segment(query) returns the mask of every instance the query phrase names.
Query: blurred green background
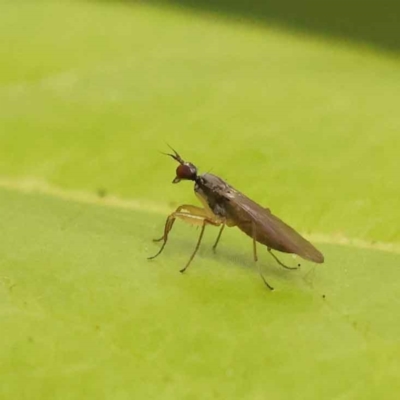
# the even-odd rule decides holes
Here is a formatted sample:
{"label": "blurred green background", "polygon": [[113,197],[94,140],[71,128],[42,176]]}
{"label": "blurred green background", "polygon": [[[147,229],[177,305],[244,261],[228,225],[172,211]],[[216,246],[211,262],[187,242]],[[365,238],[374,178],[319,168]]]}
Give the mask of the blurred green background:
{"label": "blurred green background", "polygon": [[[400,250],[400,188],[398,174],[400,120],[398,116],[400,86],[399,25],[396,16],[400,8],[395,2],[319,1],[94,1],[1,1],[0,6],[0,187],[1,217],[0,312],[4,334],[0,365],[2,398],[160,398],[264,398],[269,392],[273,398],[390,398],[397,384],[400,324],[397,317]],[[322,268],[304,263],[301,271],[290,274],[281,270],[259,249],[266,275],[278,292],[268,294],[251,268],[251,244],[237,230],[225,231],[219,254],[214,256],[209,248],[216,232],[208,231],[204,246],[184,280],[178,273],[194,245],[198,232],[178,223],[164,254],[150,263],[145,258],[158,250],[150,239],[160,236],[166,214],[181,203],[198,204],[190,184],[171,185],[176,165],[159,152],[168,151],[167,142],[203,171],[217,174],[315,240],[328,259]]]}

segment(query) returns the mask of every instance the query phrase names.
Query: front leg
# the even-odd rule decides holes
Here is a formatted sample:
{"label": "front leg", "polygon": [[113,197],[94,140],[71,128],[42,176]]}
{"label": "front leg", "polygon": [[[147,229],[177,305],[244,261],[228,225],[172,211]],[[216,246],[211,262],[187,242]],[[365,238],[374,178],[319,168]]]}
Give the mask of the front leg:
{"label": "front leg", "polygon": [[174,223],[177,218],[181,219],[193,225],[202,226],[202,228],[196,247],[188,262],[185,267],[180,271],[183,272],[187,269],[193,259],[199,248],[204,233],[205,227],[208,224],[216,226],[220,225],[224,222],[216,217],[210,216],[205,210],[199,207],[194,206],[190,205],[182,205],[177,208],[175,212],[171,213],[168,217],[165,224],[163,236],[158,240],[163,240],[163,243],[159,251],[153,256],[148,259],[152,259],[158,256],[163,250],[167,242],[169,233],[172,229]]}
{"label": "front leg", "polygon": [[[175,218],[173,218],[174,214],[182,212],[182,211],[193,215],[204,216],[206,215],[205,210],[199,207],[191,205],[181,205],[176,209],[174,213],[170,214],[167,218],[164,229],[164,232],[162,236],[158,239],[153,239],[154,242],[158,242],[164,240],[164,243],[167,239],[168,234],[172,229],[173,225],[175,221]],[[153,258],[157,256],[152,257]]]}

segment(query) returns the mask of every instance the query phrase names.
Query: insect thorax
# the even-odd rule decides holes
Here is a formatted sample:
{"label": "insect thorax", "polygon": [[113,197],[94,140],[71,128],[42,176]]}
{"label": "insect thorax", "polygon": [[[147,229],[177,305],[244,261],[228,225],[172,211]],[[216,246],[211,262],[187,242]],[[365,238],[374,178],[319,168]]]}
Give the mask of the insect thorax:
{"label": "insect thorax", "polygon": [[194,189],[195,193],[201,197],[207,204],[213,213],[218,216],[222,217],[226,217],[227,213],[225,205],[227,199],[222,195],[229,186],[220,178],[214,175],[210,174],[203,174],[197,178]]}

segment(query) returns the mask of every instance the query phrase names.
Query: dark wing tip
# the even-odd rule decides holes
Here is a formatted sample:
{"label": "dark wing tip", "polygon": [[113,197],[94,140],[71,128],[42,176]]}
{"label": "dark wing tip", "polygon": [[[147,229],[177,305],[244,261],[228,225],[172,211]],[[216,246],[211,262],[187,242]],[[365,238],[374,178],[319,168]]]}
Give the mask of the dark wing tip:
{"label": "dark wing tip", "polygon": [[313,250],[311,254],[307,254],[305,258],[316,263],[324,263],[324,257],[322,253],[315,248],[313,248]]}
{"label": "dark wing tip", "polygon": [[316,263],[324,263],[324,255],[323,257],[322,253],[320,253],[318,258],[316,259],[315,260]]}

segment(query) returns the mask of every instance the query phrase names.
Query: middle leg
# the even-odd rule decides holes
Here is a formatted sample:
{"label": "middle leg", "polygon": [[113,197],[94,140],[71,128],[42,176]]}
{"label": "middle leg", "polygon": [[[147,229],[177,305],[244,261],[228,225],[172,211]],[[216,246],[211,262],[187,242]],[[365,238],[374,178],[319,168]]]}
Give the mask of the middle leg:
{"label": "middle leg", "polygon": [[252,224],[252,229],[253,249],[253,254],[254,260],[257,264],[259,274],[262,279],[264,283],[270,290],[274,290],[274,289],[267,281],[263,275],[261,269],[260,263],[257,263],[258,260],[257,253],[256,242],[257,244],[256,235],[256,230],[254,222]]}
{"label": "middle leg", "polygon": [[215,254],[216,251],[216,248],[218,244],[223,231],[225,227],[225,223],[223,223],[220,230],[216,240],[212,248]]}

